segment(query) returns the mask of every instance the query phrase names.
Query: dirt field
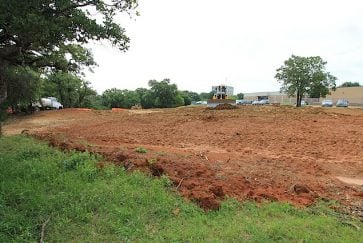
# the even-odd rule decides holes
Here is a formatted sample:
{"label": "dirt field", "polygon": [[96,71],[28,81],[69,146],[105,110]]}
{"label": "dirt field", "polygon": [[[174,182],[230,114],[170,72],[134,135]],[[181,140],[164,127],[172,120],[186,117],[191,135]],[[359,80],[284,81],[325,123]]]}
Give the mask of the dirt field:
{"label": "dirt field", "polygon": [[157,110],[144,110],[98,111],[70,109],[40,112],[35,115],[9,121],[4,127],[5,134],[16,134],[27,128],[26,132],[38,138],[47,140],[50,144],[65,149],[86,150],[103,154],[106,159],[125,166],[129,170],[140,170],[151,173],[156,176],[168,175],[177,189],[183,196],[196,202],[205,209],[218,208],[220,201],[227,196],[240,200],[251,199],[258,201],[266,199],[291,202],[296,205],[308,205],[319,199],[335,199],[350,207],[352,212],[358,214],[363,214],[363,109],[316,108],[310,107],[298,109],[290,107],[276,107],[268,106],[260,107],[244,106],[234,110],[211,111],[201,107]]}

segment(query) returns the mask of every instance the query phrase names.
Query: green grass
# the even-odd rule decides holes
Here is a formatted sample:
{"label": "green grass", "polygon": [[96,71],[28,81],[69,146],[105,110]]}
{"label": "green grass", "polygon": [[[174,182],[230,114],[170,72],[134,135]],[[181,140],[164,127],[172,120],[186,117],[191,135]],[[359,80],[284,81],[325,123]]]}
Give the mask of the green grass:
{"label": "green grass", "polygon": [[146,149],[142,147],[139,147],[135,149],[135,152],[142,153],[147,153],[148,152],[147,149]]}
{"label": "green grass", "polygon": [[[216,242],[242,241],[261,242],[279,241],[290,242],[363,242],[363,232],[347,224],[343,224],[335,213],[323,205],[307,209],[297,209],[287,204],[277,203],[267,203],[260,205],[250,202],[241,204],[233,200],[227,200],[218,211],[206,213],[192,203],[188,202],[172,191],[168,178],[154,179],[139,173],[127,174],[122,168],[109,165],[99,170],[96,165],[98,158],[86,153],[63,153],[34,140],[23,137],[0,137],[0,242],[21,242],[38,241],[42,224],[50,217],[45,232],[45,241],[60,242],[93,242],[130,241],[153,242],[201,241]],[[362,223],[353,222],[362,229]]]}

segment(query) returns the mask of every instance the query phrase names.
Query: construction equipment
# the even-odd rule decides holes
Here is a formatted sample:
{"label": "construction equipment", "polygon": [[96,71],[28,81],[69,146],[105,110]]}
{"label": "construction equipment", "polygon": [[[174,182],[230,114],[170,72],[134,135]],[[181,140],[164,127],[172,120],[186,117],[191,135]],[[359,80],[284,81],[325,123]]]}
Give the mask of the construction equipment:
{"label": "construction equipment", "polygon": [[228,86],[223,84],[216,86],[212,86],[213,96],[213,98],[208,100],[207,103],[207,107],[210,108],[215,108],[219,105],[228,104],[226,105],[231,105],[235,106],[236,105],[236,101],[228,98],[230,95],[233,95],[233,87]]}

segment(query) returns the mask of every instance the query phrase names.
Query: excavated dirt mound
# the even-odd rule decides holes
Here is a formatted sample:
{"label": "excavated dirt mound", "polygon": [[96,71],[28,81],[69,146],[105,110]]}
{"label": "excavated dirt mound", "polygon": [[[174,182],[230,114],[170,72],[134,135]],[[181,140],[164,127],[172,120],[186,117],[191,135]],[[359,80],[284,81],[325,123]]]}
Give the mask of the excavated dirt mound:
{"label": "excavated dirt mound", "polygon": [[[216,209],[224,198],[231,197],[241,200],[251,199],[256,201],[269,200],[286,201],[300,206],[309,205],[319,199],[335,199],[350,207],[358,215],[362,215],[363,189],[362,185],[346,182],[363,180],[363,110],[359,109],[314,108],[310,107],[302,108],[263,106],[244,106],[234,110],[206,110],[202,108],[188,108],[153,110],[146,112],[127,111],[122,112],[100,111],[88,111],[68,109],[60,111],[44,111],[30,117],[14,120],[4,127],[5,133],[11,134],[19,133],[25,129],[27,133],[41,139],[47,140],[53,146],[67,150],[89,151],[102,154],[106,160],[122,165],[128,170],[141,170],[156,176],[167,175],[181,194],[206,209]],[[349,178],[343,181],[337,178]]]}
{"label": "excavated dirt mound", "polygon": [[220,110],[224,110],[237,109],[237,106],[235,105],[224,103],[226,104],[220,104],[218,105],[214,108],[206,108],[209,109]]}

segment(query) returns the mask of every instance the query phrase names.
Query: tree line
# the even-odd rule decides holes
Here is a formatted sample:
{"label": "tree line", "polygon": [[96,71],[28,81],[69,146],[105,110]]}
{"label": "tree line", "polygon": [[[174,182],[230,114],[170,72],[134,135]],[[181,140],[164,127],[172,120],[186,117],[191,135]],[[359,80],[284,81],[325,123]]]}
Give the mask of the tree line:
{"label": "tree line", "polygon": [[145,109],[152,108],[171,108],[189,105],[194,101],[206,100],[212,98],[213,92],[204,92],[200,93],[184,90],[185,91],[178,90],[177,84],[171,83],[170,79],[165,79],[160,81],[152,80],[148,81],[149,88],[139,88],[135,90],[113,88],[105,90],[100,96],[90,85],[90,83],[79,76],[66,72],[59,71],[48,75],[43,75],[26,67],[19,66],[7,70],[6,76],[9,83],[7,87],[7,98],[3,103],[4,108],[11,107],[14,113],[24,111],[30,113],[32,112],[32,104],[43,97],[56,97],[61,104],[66,108],[79,108],[77,107],[99,109],[122,108],[128,109],[134,106],[139,106]]}

